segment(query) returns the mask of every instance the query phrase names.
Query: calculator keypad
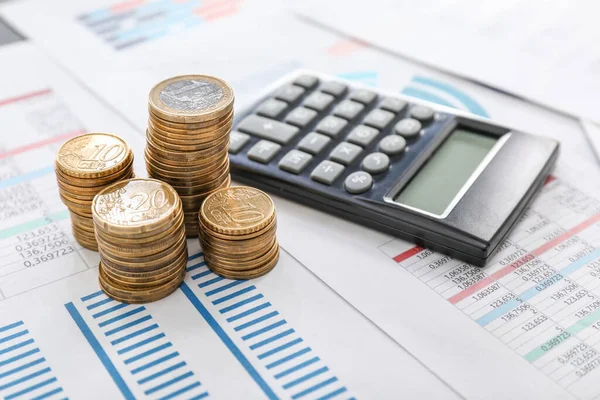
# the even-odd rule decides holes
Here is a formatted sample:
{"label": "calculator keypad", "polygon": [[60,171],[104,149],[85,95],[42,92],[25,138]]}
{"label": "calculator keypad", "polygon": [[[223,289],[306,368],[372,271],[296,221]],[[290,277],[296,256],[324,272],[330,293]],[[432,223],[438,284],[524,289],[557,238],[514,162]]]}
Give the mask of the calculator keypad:
{"label": "calculator keypad", "polygon": [[364,171],[373,174],[378,174],[387,171],[390,165],[390,158],[385,154],[380,152],[376,152],[368,155],[364,158],[361,165]]}
{"label": "calculator keypad", "polygon": [[281,116],[286,110],[289,105],[285,102],[280,100],[274,99],[268,99],[259,106],[256,112],[259,115],[269,118],[277,118]]}
{"label": "calculator keypad", "polygon": [[384,153],[390,156],[400,155],[406,148],[406,141],[403,137],[395,135],[385,136],[380,142],[379,145],[379,150]]}
{"label": "calculator keypad", "polygon": [[280,89],[275,96],[276,98],[284,101],[290,103],[294,103],[299,100],[302,95],[304,94],[305,90],[299,86],[293,85],[287,85]]}
{"label": "calculator keypad", "polygon": [[285,144],[291,141],[300,131],[298,128],[275,120],[269,119],[255,115],[251,115],[242,120],[238,126],[238,130],[258,137],[276,142],[280,144]]}
{"label": "calculator keypad", "polygon": [[341,102],[334,108],[333,113],[336,116],[343,118],[347,120],[352,120],[358,116],[362,111],[365,107],[360,103],[350,100],[345,100]]}
{"label": "calculator keypad", "polygon": [[334,102],[335,98],[332,96],[323,92],[314,92],[308,96],[304,102],[304,106],[312,109],[318,111],[323,111],[327,108]]}
{"label": "calculator keypad", "polygon": [[357,89],[359,90],[355,90],[350,96],[350,99],[356,101],[365,105],[369,105],[375,100],[377,96],[376,93],[365,89]]}
{"label": "calculator keypad", "polygon": [[307,126],[316,118],[318,114],[316,111],[304,107],[300,107],[291,111],[284,120],[289,124],[294,125],[298,127],[303,128]]}
{"label": "calculator keypad", "polygon": [[260,140],[249,150],[248,154],[248,158],[255,161],[265,164],[269,163],[281,149],[281,145],[265,140]]}
{"label": "calculator keypad", "polygon": [[229,154],[237,154],[250,140],[250,136],[246,134],[236,131],[231,131],[230,135]]}
{"label": "calculator keypad", "polygon": [[365,117],[363,123],[378,129],[381,130],[385,129],[395,117],[395,114],[391,113],[391,112],[380,109],[374,109]]}
{"label": "calculator keypad", "polygon": [[315,129],[317,132],[325,134],[331,137],[337,137],[341,133],[342,129],[346,126],[347,122],[343,119],[333,116],[327,116],[321,120],[317,125]]}
{"label": "calculator keypad", "polygon": [[432,119],[433,119],[434,114],[434,110],[428,107],[421,105],[416,105],[412,107],[410,111],[410,115],[414,118],[422,122],[426,122],[431,120]]}
{"label": "calculator keypad", "polygon": [[412,138],[418,136],[421,129],[422,125],[418,120],[411,118],[405,118],[398,122],[395,126],[395,133],[407,139]]}
{"label": "calculator keypad", "polygon": [[329,158],[334,161],[338,162],[346,166],[351,164],[357,157],[362,151],[362,147],[346,142],[341,142],[335,147],[331,153]]}
{"label": "calculator keypad", "polygon": [[294,84],[305,88],[306,89],[311,89],[315,87],[319,82],[319,80],[317,77],[310,75],[301,75],[294,80]]}
{"label": "calculator keypad", "polygon": [[309,154],[299,150],[293,149],[286,154],[281,160],[278,165],[280,169],[296,174],[298,174],[309,164],[313,157]]}
{"label": "calculator keypad", "polygon": [[344,183],[344,187],[346,191],[352,194],[358,194],[363,193],[367,191],[371,188],[373,184],[373,180],[372,176],[368,173],[363,171],[358,171],[349,175],[346,179]]}
{"label": "calculator keypad", "polygon": [[348,89],[347,85],[344,84],[340,82],[334,81],[330,81],[324,83],[321,89],[324,92],[332,95],[335,97],[341,97],[345,95]]}
{"label": "calculator keypad", "polygon": [[324,160],[312,171],[311,175],[311,179],[318,182],[328,185],[332,185],[335,181],[344,171],[344,166],[335,162],[328,160]]}
{"label": "calculator keypad", "polygon": [[328,136],[315,132],[311,132],[305,136],[298,144],[299,149],[314,155],[319,154],[327,145],[331,140]]}
{"label": "calculator keypad", "polygon": [[352,129],[352,130],[346,139],[350,142],[358,145],[364,147],[368,146],[380,132],[377,129],[363,125],[359,125]]}

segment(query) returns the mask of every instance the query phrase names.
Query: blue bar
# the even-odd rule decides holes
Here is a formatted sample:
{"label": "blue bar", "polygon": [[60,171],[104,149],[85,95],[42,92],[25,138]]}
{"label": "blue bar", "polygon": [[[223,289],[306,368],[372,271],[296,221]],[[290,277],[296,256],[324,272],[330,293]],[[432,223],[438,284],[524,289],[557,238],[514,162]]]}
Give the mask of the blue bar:
{"label": "blue bar", "polygon": [[200,394],[196,396],[195,396],[189,400],[199,400],[204,398],[208,396],[209,395],[208,392],[204,392]]}
{"label": "blue bar", "polygon": [[327,400],[332,398],[338,395],[347,391],[346,387],[343,387],[330,393],[319,398],[318,400]]}
{"label": "blue bar", "polygon": [[250,350],[254,350],[270,343],[277,340],[289,335],[295,332],[293,328],[288,330],[280,333],[255,344],[250,346]]}
{"label": "blue bar", "polygon": [[199,284],[198,285],[199,288],[203,288],[209,286],[213,284],[221,281],[225,278],[218,276],[214,278],[206,281]]}
{"label": "blue bar", "polygon": [[0,355],[7,353],[11,351],[25,346],[29,344],[31,344],[35,341],[33,339],[29,339],[25,341],[12,346],[4,349],[0,350]]}
{"label": "blue bar", "polygon": [[160,364],[180,355],[179,354],[178,352],[174,352],[155,360],[149,363],[132,370],[131,373],[134,374],[138,373],[154,366]]}
{"label": "blue bar", "polygon": [[168,342],[147,351],[139,354],[129,359],[125,360],[125,364],[129,364],[131,363],[139,360],[155,353],[172,346],[172,343]]}
{"label": "blue bar", "polygon": [[189,371],[185,373],[161,384],[145,391],[145,395],[149,395],[158,391],[173,384],[174,384],[187,378],[193,376],[193,372]]}
{"label": "blue bar", "polygon": [[269,369],[276,367],[280,365],[297,357],[307,353],[311,351],[311,347],[307,347],[295,353],[289,355],[279,360],[267,365],[266,368]]}
{"label": "blue bar", "polygon": [[277,353],[278,352],[294,346],[295,345],[302,342],[303,340],[302,338],[298,338],[285,344],[275,348],[262,354],[258,355],[258,358],[261,359],[265,358]]}
{"label": "blue bar", "polygon": [[23,336],[29,333],[29,331],[28,330],[24,330],[0,339],[0,344],[11,340],[18,337]]}
{"label": "blue bar", "polygon": [[298,393],[292,396],[292,399],[296,399],[302,397],[315,391],[319,389],[337,381],[338,379],[335,377],[333,377],[316,385]]}
{"label": "blue bar", "polygon": [[161,333],[146,339],[122,349],[118,350],[118,354],[123,354],[150,343],[165,337],[165,333]]}
{"label": "blue bar", "polygon": [[186,362],[181,362],[177,364],[176,364],[158,372],[148,376],[147,377],[140,380],[138,380],[138,384],[143,384],[175,370],[182,367],[187,365]]}
{"label": "blue bar", "polygon": [[243,340],[247,340],[253,338],[271,330],[287,323],[287,321],[285,320],[280,320],[280,321],[264,327],[256,331],[250,333],[242,337]]}
{"label": "blue bar", "polygon": [[284,389],[287,389],[301,383],[306,381],[312,378],[328,371],[328,367],[323,367],[319,369],[318,369],[299,378],[284,385],[283,386]]}
{"label": "blue bar", "polygon": [[29,172],[22,175],[3,180],[0,184],[0,189],[2,189],[22,183],[28,181],[44,176],[49,174],[54,173],[54,166],[49,166],[51,167],[47,167]]}
{"label": "blue bar", "polygon": [[101,290],[100,290],[96,292],[88,295],[81,298],[81,301],[85,302],[86,301],[101,295],[105,293]]}
{"label": "blue bar", "polygon": [[240,331],[254,325],[269,319],[280,314],[276,311],[272,311],[274,312],[269,313],[250,321],[238,326],[233,329],[236,331]]}
{"label": "blue bar", "polygon": [[255,312],[259,311],[263,309],[271,306],[271,302],[267,302],[253,308],[245,311],[241,313],[226,319],[227,322],[232,322],[249,315]]}
{"label": "blue bar", "polygon": [[60,387],[40,395],[32,399],[33,400],[41,400],[49,397],[55,394],[62,392],[64,390]]}
{"label": "blue bar", "polygon": [[158,324],[154,324],[147,327],[141,329],[130,334],[124,336],[118,339],[113,340],[111,343],[112,345],[116,345],[123,342],[155,329],[158,328]]}
{"label": "blue bar", "polygon": [[31,355],[39,352],[38,348],[31,350],[19,355],[6,360],[0,362],[0,367],[22,359]]}
{"label": "blue bar", "polygon": [[212,290],[205,293],[205,295],[209,297],[215,294],[217,294],[224,291],[239,285],[247,282],[243,280],[237,280],[239,281],[234,281],[220,287]]}
{"label": "blue bar", "polygon": [[91,310],[98,307],[111,302],[114,300],[112,299],[108,297],[108,298],[102,300],[92,304],[88,306],[87,307],[88,310]]}
{"label": "blue bar", "polygon": [[313,358],[308,360],[288,369],[279,373],[274,376],[275,380],[286,376],[301,369],[314,363],[320,361],[320,357],[315,357]]}
{"label": "blue bar", "polygon": [[50,379],[42,382],[25,389],[22,390],[18,392],[5,397],[5,400],[11,400],[14,398],[18,397],[42,387],[57,381],[55,377]]}
{"label": "blue bar", "polygon": [[192,276],[191,278],[194,280],[196,280],[205,276],[213,274],[213,272],[209,269],[206,270],[202,272]]}
{"label": "blue bar", "polygon": [[27,381],[49,372],[52,370],[48,367],[43,369],[22,377],[18,379],[0,386],[0,391],[19,384]]}
{"label": "blue bar", "polygon": [[142,306],[138,308],[119,315],[110,319],[104,321],[99,324],[99,327],[103,327],[105,326],[113,323],[126,318],[130,316],[146,310],[144,306]]}
{"label": "blue bar", "polygon": [[[213,305],[217,305],[234,298],[246,293],[252,291],[256,289],[255,285],[248,287],[235,292],[213,301],[212,302]],[[244,281],[239,281],[242,282]]]}
{"label": "blue bar", "polygon": [[3,331],[9,330],[15,327],[23,325],[23,322],[21,321],[19,321],[8,325],[1,328],[0,327],[0,332],[5,332]]}
{"label": "blue bar", "polygon": [[[160,400],[168,400],[188,391],[200,386],[200,382],[196,382],[192,384],[182,388],[166,396],[160,398]],[[209,393],[205,392],[202,397],[204,397],[206,397]],[[197,398],[201,398],[201,397],[197,397]]]}
{"label": "blue bar", "polygon": [[112,307],[92,315],[94,319],[104,316],[113,312],[129,306],[130,305],[125,303],[121,303]]}
{"label": "blue bar", "polygon": [[203,256],[204,255],[203,252],[200,252],[198,253],[188,257],[188,261],[191,261],[195,259]]}
{"label": "blue bar", "polygon": [[135,397],[128,387],[125,382],[96,338],[93,334],[72,302],[65,305],[65,306],[73,319],[88,342],[121,392],[127,400],[135,400]]}
{"label": "blue bar", "polygon": [[263,294],[259,294],[254,296],[247,299],[245,299],[239,302],[232,305],[226,307],[218,311],[222,314],[223,314],[238,308],[262,298],[263,298]]}
{"label": "blue bar", "polygon": [[180,288],[188,299],[231,352],[263,391],[269,399],[276,400],[278,398],[274,392],[259,374],[257,371],[212,316],[210,313],[194,294],[187,284],[185,282],[181,284]]}
{"label": "blue bar", "polygon": [[42,358],[35,360],[32,362],[25,364],[13,369],[1,374],[0,375],[0,379],[28,368],[44,362],[46,358]]}
{"label": "blue bar", "polygon": [[187,267],[186,272],[190,272],[191,271],[202,267],[206,265],[206,263],[207,262],[203,261],[202,262],[195,264],[191,266]]}
{"label": "blue bar", "polygon": [[117,333],[123,330],[149,320],[153,318],[149,315],[147,315],[139,319],[132,321],[121,326],[113,329],[109,331],[105,332],[105,336],[109,336],[115,333]]}

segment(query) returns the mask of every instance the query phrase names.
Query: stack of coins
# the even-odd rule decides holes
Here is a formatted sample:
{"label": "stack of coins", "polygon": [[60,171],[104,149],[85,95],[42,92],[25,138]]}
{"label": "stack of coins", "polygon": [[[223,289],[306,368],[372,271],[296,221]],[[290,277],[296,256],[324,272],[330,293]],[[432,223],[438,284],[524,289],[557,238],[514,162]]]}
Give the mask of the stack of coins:
{"label": "stack of coins", "polygon": [[199,238],[207,265],[212,271],[226,278],[233,279],[249,279],[261,276],[272,270],[277,263],[279,256],[279,246],[276,236],[276,218],[274,205],[270,197],[265,193],[257,189],[249,187],[236,186],[219,190],[207,197],[201,207],[199,217]]}
{"label": "stack of coins", "polygon": [[91,207],[94,196],[107,186],[119,181],[133,177],[133,153],[125,141],[115,135],[103,133],[89,133],[69,140],[60,147],[55,160],[55,170],[59,192],[61,199],[70,211],[73,234],[75,238],[82,246],[92,250],[97,250],[98,246],[95,238]]}
{"label": "stack of coins", "polygon": [[95,197],[92,205],[93,219],[101,260],[99,266],[99,277],[100,285],[107,295],[121,302],[140,303],[155,301],[165,297],[174,291],[184,279],[187,259],[187,247],[182,206],[179,197],[173,188],[166,183],[153,179],[136,178],[117,183],[105,189]]}
{"label": "stack of coins", "polygon": [[229,136],[233,120],[233,110],[234,96],[231,87],[225,82],[215,77],[200,75],[187,75],[168,79],[156,85],[149,94],[149,116],[145,154],[146,166],[149,176],[170,183],[181,197],[187,234],[190,238],[198,236],[198,211],[203,200],[212,192],[230,185],[229,162],[228,156]]}

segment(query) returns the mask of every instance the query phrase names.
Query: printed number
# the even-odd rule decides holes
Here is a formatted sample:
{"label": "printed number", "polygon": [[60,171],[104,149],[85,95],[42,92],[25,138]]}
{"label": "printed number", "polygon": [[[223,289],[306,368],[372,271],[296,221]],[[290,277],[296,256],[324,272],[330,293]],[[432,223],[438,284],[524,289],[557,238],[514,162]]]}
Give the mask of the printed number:
{"label": "printed number", "polygon": [[[165,193],[163,189],[158,189],[150,195],[142,192],[131,196],[132,200],[136,198],[141,198],[141,199],[135,208],[135,211],[141,212],[150,210],[152,208],[159,209],[166,205],[168,201]],[[146,207],[142,209],[142,206],[147,205],[145,204],[149,203]]]}
{"label": "printed number", "polygon": [[92,154],[89,158],[85,159],[85,161],[97,161],[108,162],[113,160],[120,156],[124,151],[124,147],[120,144],[114,144],[106,149],[106,144],[102,144],[94,146],[94,150]]}

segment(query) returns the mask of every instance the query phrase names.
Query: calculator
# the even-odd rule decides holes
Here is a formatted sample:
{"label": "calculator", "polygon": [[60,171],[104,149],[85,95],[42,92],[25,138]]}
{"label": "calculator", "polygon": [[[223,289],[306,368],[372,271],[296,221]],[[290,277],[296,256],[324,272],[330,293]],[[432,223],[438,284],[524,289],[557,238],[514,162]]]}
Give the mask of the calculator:
{"label": "calculator", "polygon": [[555,140],[510,129],[474,115],[418,99],[301,69],[276,81],[246,110],[235,117],[229,148],[232,175],[237,180],[340,217],[413,242],[478,266],[485,264],[544,181],[558,154],[559,144]]}

